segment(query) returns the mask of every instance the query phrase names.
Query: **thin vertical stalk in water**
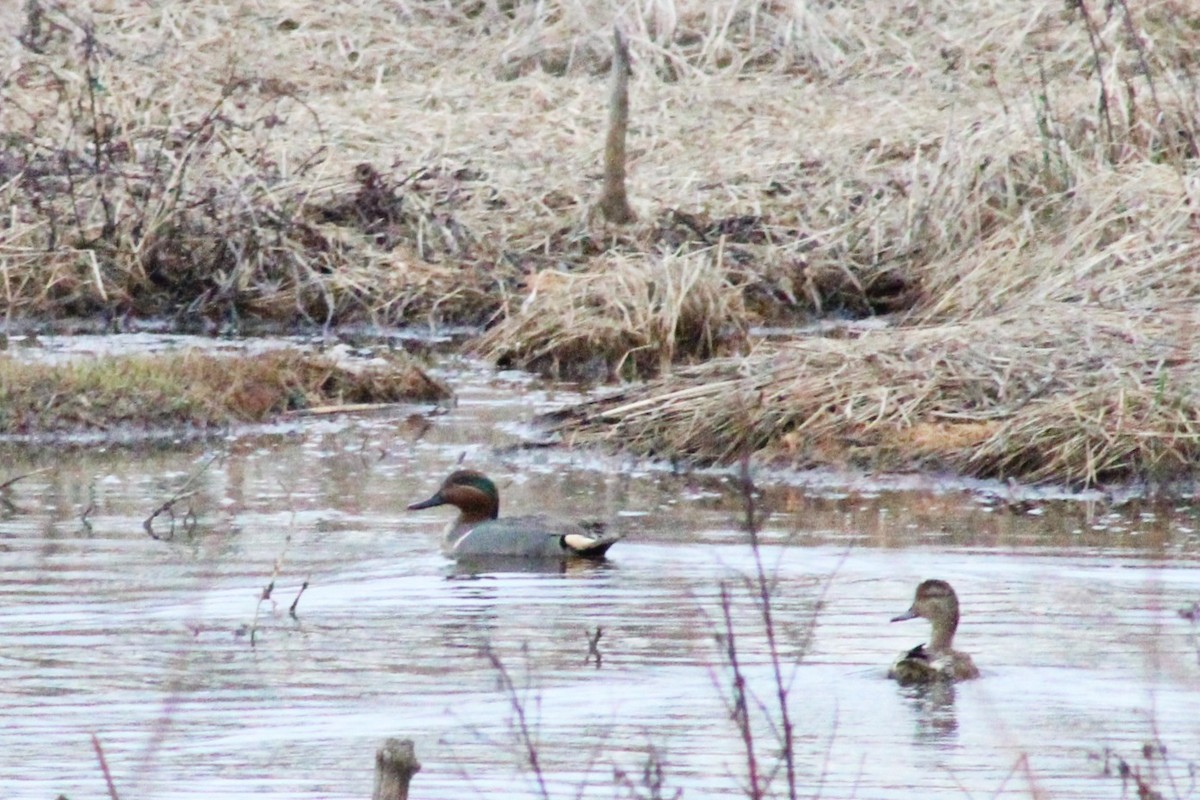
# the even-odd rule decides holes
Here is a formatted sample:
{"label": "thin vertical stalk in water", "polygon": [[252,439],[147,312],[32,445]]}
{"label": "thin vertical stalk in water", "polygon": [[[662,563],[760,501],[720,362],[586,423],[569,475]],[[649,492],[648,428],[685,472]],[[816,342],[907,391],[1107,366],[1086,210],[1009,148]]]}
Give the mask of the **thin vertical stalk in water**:
{"label": "thin vertical stalk in water", "polygon": [[788,688],[783,677],[773,618],[771,602],[771,590],[763,564],[759,545],[758,530],[760,523],[756,514],[755,489],[750,472],[748,455],[742,457],[740,467],[740,481],[746,516],[746,526],[748,531],[756,569],[756,587],[768,645],[780,715],[782,755],[785,765],[789,800],[796,800],[796,782],[794,756],[793,727],[788,708]]}
{"label": "thin vertical stalk in water", "polygon": [[93,748],[97,756],[100,767],[105,780],[110,800],[120,800],[100,742],[97,736],[93,733],[91,737]]}
{"label": "thin vertical stalk in water", "polygon": [[746,753],[750,787],[749,796],[754,800],[758,800],[763,797],[763,791],[759,781],[753,735],[749,718],[749,708],[746,698],[746,681],[739,664],[736,643],[736,636],[731,614],[732,600],[727,582],[720,583],[720,596],[725,632],[725,648],[733,678],[733,703],[732,716],[741,734]]}
{"label": "thin vertical stalk in water", "polygon": [[515,686],[508,671],[503,662],[489,644],[484,644],[483,653],[498,676],[503,690],[517,719],[517,732],[536,780],[542,800],[550,800],[539,758],[537,747],[529,730],[524,705],[517,693]]}

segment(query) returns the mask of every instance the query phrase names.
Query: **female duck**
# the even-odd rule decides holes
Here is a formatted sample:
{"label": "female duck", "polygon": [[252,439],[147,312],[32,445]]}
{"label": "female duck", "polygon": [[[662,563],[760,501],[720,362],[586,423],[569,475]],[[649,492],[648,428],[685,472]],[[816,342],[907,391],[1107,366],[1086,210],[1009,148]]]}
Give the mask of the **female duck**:
{"label": "female duck", "polygon": [[921,617],[928,619],[933,627],[929,646],[920,645],[902,654],[891,667],[888,675],[903,684],[917,684],[951,680],[965,680],[977,678],[980,674],[969,655],[952,649],[952,644],[959,620],[959,608],[957,596],[948,582],[933,579],[924,581],[917,588],[914,601],[909,610],[890,621],[895,622]]}
{"label": "female duck", "polygon": [[443,551],[452,558],[496,556],[530,558],[601,558],[621,536],[603,534],[602,525],[585,526],[540,515],[499,518],[499,495],[494,483],[482,473],[472,470],[458,470],[448,476],[434,495],[426,500],[409,505],[408,510],[417,510],[447,504],[457,507],[460,515],[447,527],[443,541]]}

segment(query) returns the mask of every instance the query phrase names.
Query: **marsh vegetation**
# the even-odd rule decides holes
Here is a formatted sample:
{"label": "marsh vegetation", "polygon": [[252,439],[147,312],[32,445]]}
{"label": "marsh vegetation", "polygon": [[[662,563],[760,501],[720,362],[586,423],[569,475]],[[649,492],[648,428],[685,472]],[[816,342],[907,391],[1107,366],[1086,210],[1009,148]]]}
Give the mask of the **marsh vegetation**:
{"label": "marsh vegetation", "polygon": [[401,355],[372,364],[350,364],[316,353],[282,348],[257,354],[186,351],[170,354],[111,355],[98,358],[78,358],[52,364],[0,358],[0,435],[37,438],[50,434],[109,431],[131,434],[152,430],[166,431],[220,429],[239,423],[262,423],[288,412],[314,412],[326,407],[351,411],[361,406],[405,402],[434,402],[450,398],[450,390]]}
{"label": "marsh vegetation", "polygon": [[[152,317],[192,330],[236,332],[253,323],[329,330],[343,323],[482,326],[473,350],[498,363],[593,380],[652,378],[561,422],[571,442],[610,441],[658,456],[726,463],[750,452],[792,465],[846,464],[873,469],[949,468],[975,475],[1080,483],[1139,479],[1163,486],[1191,476],[1199,439],[1196,200],[1199,12],[1187,3],[928,3],[893,6],[670,2],[620,9],[603,3],[323,4],[301,0],[241,8],[93,3],[86,7],[33,0],[0,11],[10,66],[0,86],[0,195],[8,208],[0,251],[6,319],[11,331],[78,316],[106,319],[115,330]],[[628,190],[638,221],[612,226],[588,213],[599,193],[613,22],[625,29],[631,53]],[[879,316],[886,324],[804,326]]]}

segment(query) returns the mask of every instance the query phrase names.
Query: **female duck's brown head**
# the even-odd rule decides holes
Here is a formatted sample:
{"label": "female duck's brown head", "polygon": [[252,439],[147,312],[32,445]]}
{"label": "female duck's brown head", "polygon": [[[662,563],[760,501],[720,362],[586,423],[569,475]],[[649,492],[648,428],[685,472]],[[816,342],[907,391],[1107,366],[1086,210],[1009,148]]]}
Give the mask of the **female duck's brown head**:
{"label": "female duck's brown head", "polygon": [[909,620],[920,617],[929,620],[932,626],[932,635],[929,650],[936,653],[949,650],[959,622],[959,605],[957,596],[950,584],[943,580],[931,579],[923,582],[918,586],[913,603],[907,611],[893,618],[892,622]]}
{"label": "female duck's brown head", "polygon": [[448,476],[433,496],[426,500],[410,504],[407,510],[418,510],[448,504],[457,507],[460,512],[459,524],[468,524],[496,519],[499,514],[499,496],[495,484],[481,472],[470,470],[458,470]]}

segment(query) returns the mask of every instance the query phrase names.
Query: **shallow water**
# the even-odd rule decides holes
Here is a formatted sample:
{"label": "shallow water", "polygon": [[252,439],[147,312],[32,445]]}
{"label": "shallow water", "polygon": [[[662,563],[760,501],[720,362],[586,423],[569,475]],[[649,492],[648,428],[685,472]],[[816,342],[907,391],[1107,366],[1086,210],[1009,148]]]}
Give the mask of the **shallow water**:
{"label": "shallow water", "polygon": [[[569,390],[451,362],[443,375],[460,391],[456,407],[433,414],[419,405],[365,418],[300,420],[293,430],[138,451],[93,449],[8,458],[0,478],[50,466],[12,486],[0,523],[0,798],[95,797],[107,794],[89,735],[96,734],[122,797],[369,797],[375,749],[388,735],[413,738],[421,763],[414,798],[540,797],[537,778],[525,760],[517,708],[523,712],[549,796],[625,797],[650,795],[643,772],[649,758],[662,763],[663,796],[739,795],[747,777],[744,745],[727,712],[732,680],[715,637],[721,627],[720,585],[729,586],[739,659],[751,690],[756,752],[768,771],[778,748],[762,709],[778,711],[766,636],[745,581],[756,569],[736,480],[722,473],[682,475],[629,459],[520,447],[531,413],[574,398]],[[1187,792],[1187,762],[1200,760],[1200,630],[1176,612],[1200,599],[1200,516],[1195,507],[1044,498],[1010,504],[1002,487],[924,479],[905,491],[860,477],[808,476],[797,484],[761,472],[762,561],[772,582],[775,629],[794,732],[795,774],[802,795],[832,797],[1121,797],[1121,779],[1102,773],[1105,748],[1127,759],[1171,796],[1168,774]],[[498,479],[507,511],[533,508],[609,519],[627,534],[604,565],[475,574],[455,568],[437,553],[447,509],[405,513],[405,503],[424,498],[460,459]],[[965,609],[957,645],[973,654],[984,678],[933,694],[901,689],[884,678],[888,661],[927,636],[926,622],[888,623],[908,606],[916,582],[935,575],[956,584]],[[159,516],[152,539],[142,527],[147,514],[198,474],[174,524]],[[1155,739],[1166,745],[1168,761],[1144,759],[1141,747]],[[599,667],[588,644],[599,627]],[[287,611],[306,580],[294,619]]]}

